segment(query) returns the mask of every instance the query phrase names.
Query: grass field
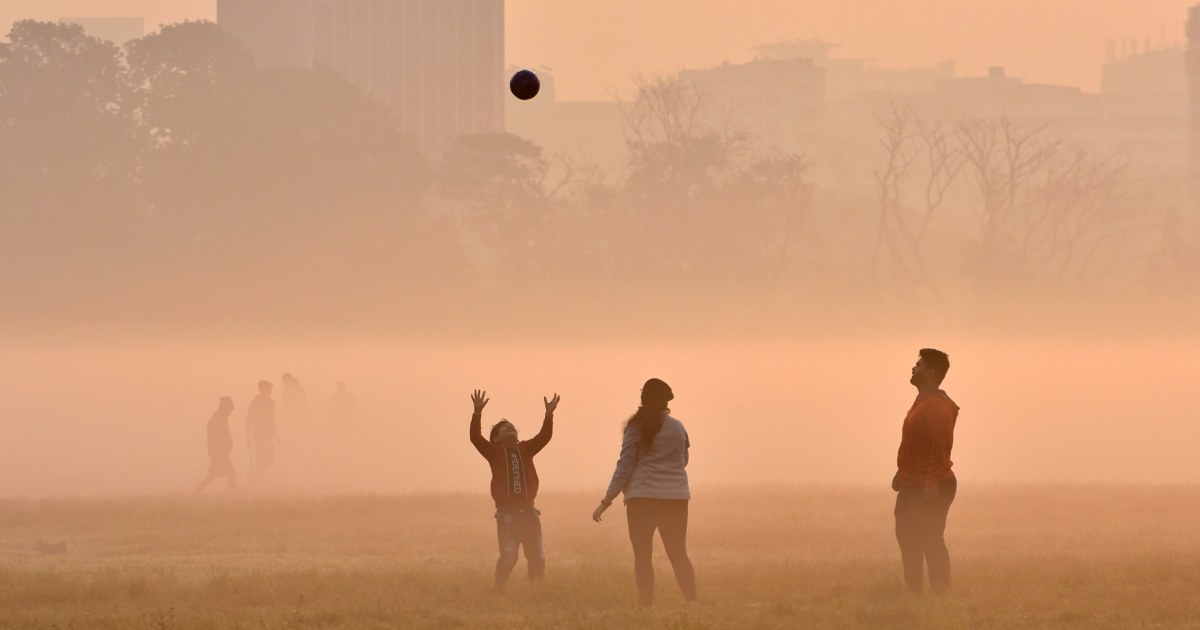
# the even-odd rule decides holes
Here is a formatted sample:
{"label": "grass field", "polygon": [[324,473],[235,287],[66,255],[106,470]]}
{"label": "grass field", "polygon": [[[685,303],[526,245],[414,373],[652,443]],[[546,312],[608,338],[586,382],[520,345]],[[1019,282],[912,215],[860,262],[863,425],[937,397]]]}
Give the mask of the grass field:
{"label": "grass field", "polygon": [[[306,497],[216,491],[204,496],[109,499],[0,500],[0,626],[19,628],[481,628],[485,627],[606,628],[1200,628],[1200,487],[972,486],[967,482],[951,511],[948,539],[954,562],[954,592],[946,597],[911,598],[902,593],[898,552],[891,534],[891,491],[855,488],[747,488],[703,492],[693,501],[689,542],[703,601],[696,609],[684,606],[661,550],[657,547],[658,599],[653,610],[637,609],[622,508],[615,507],[600,526],[588,520],[596,496],[552,494],[540,498],[549,564],[547,582],[532,586],[517,578],[504,595],[495,594],[490,584],[496,544],[489,500],[481,495]],[[37,544],[67,542],[65,554],[41,554]]]}

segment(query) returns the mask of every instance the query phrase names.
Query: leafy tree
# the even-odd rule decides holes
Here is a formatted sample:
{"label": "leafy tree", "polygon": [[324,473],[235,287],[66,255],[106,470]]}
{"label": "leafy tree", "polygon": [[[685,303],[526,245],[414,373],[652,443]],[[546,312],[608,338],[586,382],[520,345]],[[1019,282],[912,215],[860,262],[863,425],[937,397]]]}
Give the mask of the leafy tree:
{"label": "leafy tree", "polygon": [[119,233],[137,214],[131,206],[130,172],[133,152],[129,113],[121,96],[122,74],[121,50],[108,43],[85,35],[81,26],[27,21],[14,23],[7,43],[0,42],[0,147],[0,183],[8,198],[9,235],[26,240],[45,237],[71,238],[77,245]]}
{"label": "leafy tree", "polygon": [[128,110],[121,97],[122,62],[120,49],[108,43],[88,36],[76,25],[21,21],[13,25],[7,42],[0,42],[0,185],[4,195],[0,243],[0,284],[4,284],[11,316],[26,316],[41,320],[76,299],[113,300],[113,286],[139,267],[137,230],[139,216],[131,175],[135,150]]}
{"label": "leafy tree", "polygon": [[401,133],[390,111],[329,69],[257,69],[251,55],[214,23],[189,22],[171,26],[129,45],[130,86],[144,148],[141,157],[141,189],[167,241],[180,245],[183,264],[225,265],[220,273],[236,282],[255,283],[247,277],[258,274],[304,284],[325,283],[322,289],[361,287],[363,277],[395,287],[395,273],[416,275],[411,249],[428,239],[427,230],[432,229],[420,200],[430,181],[425,163],[410,138]]}

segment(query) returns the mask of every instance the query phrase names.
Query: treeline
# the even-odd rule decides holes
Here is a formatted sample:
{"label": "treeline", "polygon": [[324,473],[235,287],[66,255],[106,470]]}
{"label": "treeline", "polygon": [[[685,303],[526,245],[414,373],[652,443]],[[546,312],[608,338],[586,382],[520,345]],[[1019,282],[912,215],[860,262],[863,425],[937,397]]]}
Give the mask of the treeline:
{"label": "treeline", "polygon": [[845,190],[818,186],[804,155],[764,151],[698,89],[672,78],[641,79],[636,97],[623,105],[630,162],[622,172],[610,173],[548,155],[526,140],[507,134],[462,137],[433,165],[402,132],[393,113],[330,70],[257,68],[253,56],[213,23],[191,22],[168,26],[122,48],[87,36],[78,25],[19,21],[0,48],[0,191],[5,199],[1,279],[18,315],[78,317],[79,308],[104,316],[238,313],[270,317],[412,310],[414,301],[456,298],[482,290],[509,294],[576,288],[599,295],[638,293],[739,296],[871,294],[918,309],[946,307],[950,294],[967,290],[1091,290],[1189,286],[1197,277],[1199,240],[1181,201],[1146,200],[1126,184],[1120,164],[1069,145],[1047,131],[996,121],[938,119],[902,105],[880,113],[875,178]]}

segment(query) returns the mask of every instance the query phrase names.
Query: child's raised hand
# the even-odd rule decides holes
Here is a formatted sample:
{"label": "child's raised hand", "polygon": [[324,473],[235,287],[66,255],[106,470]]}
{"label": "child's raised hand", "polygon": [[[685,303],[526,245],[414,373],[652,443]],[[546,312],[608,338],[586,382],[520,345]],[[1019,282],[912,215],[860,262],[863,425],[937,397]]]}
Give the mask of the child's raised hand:
{"label": "child's raised hand", "polygon": [[560,399],[559,395],[555,393],[552,399],[543,398],[546,410],[546,413],[553,413],[555,410]]}
{"label": "child's raised hand", "polygon": [[471,397],[475,413],[480,413],[489,401],[490,399],[486,398],[486,391],[476,389]]}

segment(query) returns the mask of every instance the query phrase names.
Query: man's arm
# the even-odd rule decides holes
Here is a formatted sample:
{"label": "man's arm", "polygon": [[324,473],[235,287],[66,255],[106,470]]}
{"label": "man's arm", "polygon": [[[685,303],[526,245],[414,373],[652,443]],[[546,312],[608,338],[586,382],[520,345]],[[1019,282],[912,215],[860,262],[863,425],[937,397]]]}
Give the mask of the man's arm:
{"label": "man's arm", "polygon": [[556,393],[551,400],[544,398],[545,410],[545,414],[542,426],[539,433],[525,443],[530,455],[536,454],[546,446],[552,437],[553,431],[553,415],[560,398]]}
{"label": "man's arm", "polygon": [[481,415],[484,407],[490,399],[486,399],[486,391],[476,390],[472,393],[473,412],[470,423],[469,433],[471,442],[482,456],[487,458],[492,444],[482,436],[481,425]]}

